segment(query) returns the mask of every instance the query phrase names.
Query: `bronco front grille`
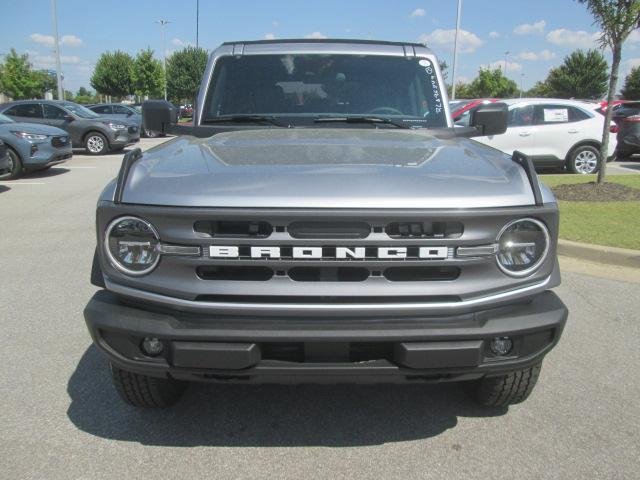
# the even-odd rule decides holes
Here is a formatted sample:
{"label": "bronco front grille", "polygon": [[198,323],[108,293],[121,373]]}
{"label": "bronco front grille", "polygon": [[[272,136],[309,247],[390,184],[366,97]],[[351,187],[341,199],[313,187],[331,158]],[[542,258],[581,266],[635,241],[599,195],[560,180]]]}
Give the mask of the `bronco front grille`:
{"label": "bronco front grille", "polygon": [[[461,210],[415,210],[219,208],[145,206],[125,204],[104,205],[99,208],[99,228],[102,233],[113,219],[125,215],[139,216],[154,225],[163,244],[194,247],[187,251],[163,254],[157,268],[150,274],[134,278],[121,275],[104,262],[105,272],[113,284],[123,284],[146,295],[166,297],[167,302],[185,303],[183,308],[242,315],[251,310],[266,314],[323,316],[328,310],[354,317],[363,314],[360,306],[365,305],[369,316],[388,314],[398,305],[399,316],[426,310],[433,304],[433,309],[447,309],[472,299],[514,290],[548,277],[553,265],[552,261],[530,278],[515,281],[498,269],[493,248],[475,249],[469,247],[494,246],[499,232],[512,219],[532,215],[553,226],[556,221],[555,210],[537,207],[534,213],[529,208]],[[464,247],[464,255],[457,254]]]}
{"label": "bronco front grille", "polygon": [[383,277],[390,282],[427,281],[448,281],[455,280],[460,274],[460,267],[409,267],[401,266],[382,269],[362,267],[314,266],[297,266],[289,268],[282,266],[277,269],[261,266],[247,266],[230,265],[226,266],[201,266],[196,269],[198,277],[204,280],[249,281],[267,281],[275,276],[288,278],[296,282],[361,282],[373,277]]}

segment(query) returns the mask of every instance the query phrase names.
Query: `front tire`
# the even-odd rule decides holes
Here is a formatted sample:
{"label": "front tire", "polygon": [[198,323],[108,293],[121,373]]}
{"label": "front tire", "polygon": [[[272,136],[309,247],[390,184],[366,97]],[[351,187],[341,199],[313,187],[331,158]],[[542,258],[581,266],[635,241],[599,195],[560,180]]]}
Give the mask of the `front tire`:
{"label": "front tire", "polygon": [[112,379],[117,392],[124,402],[135,407],[148,408],[166,408],[175,405],[181,398],[187,386],[187,383],[167,378],[157,378],[126,371],[119,368],[112,364],[110,364]]}
{"label": "front tire", "polygon": [[152,130],[144,130],[145,136],[148,138],[155,138],[160,136],[160,133],[156,131]]}
{"label": "front tire", "polygon": [[7,148],[7,152],[9,159],[9,168],[6,170],[0,173],[0,180],[11,180],[19,178],[23,171],[23,166],[19,156],[15,151],[8,147]]}
{"label": "front tire", "polygon": [[600,166],[600,153],[596,147],[585,145],[577,148],[572,151],[569,157],[567,165],[569,171],[575,174],[596,174]]}
{"label": "front tire", "polygon": [[108,152],[109,146],[107,140],[105,136],[97,132],[92,132],[87,135],[85,139],[85,148],[88,154],[93,155],[102,155]]}
{"label": "front tire", "polygon": [[537,382],[541,369],[542,364],[538,363],[530,368],[509,373],[505,375],[494,377],[487,377],[471,382],[470,381],[468,393],[476,402],[483,406],[490,407],[503,407],[520,403],[527,399],[533,390]]}

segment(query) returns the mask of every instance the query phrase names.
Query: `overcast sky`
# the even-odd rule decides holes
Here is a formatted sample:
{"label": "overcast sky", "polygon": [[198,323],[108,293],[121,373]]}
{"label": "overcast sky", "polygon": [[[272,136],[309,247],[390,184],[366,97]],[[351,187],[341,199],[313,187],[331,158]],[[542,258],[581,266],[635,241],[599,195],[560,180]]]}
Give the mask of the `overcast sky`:
{"label": "overcast sky", "polygon": [[[333,37],[427,42],[439,57],[451,64],[457,0],[406,1],[402,0],[270,0],[200,0],[200,46],[210,50],[225,41],[273,38]],[[458,78],[464,81],[472,79],[482,65],[504,66],[505,51],[510,51],[507,62],[507,75],[527,88],[545,77],[550,68],[561,63],[564,56],[577,48],[594,48],[597,29],[584,6],[572,0],[463,0]],[[157,19],[165,19],[171,22],[166,28],[166,53],[196,42],[196,0],[103,0],[58,0],[58,15],[65,88],[75,92],[80,86],[90,87],[89,80],[96,61],[102,51],[119,49],[134,54],[142,48],[151,47],[159,57],[163,48]],[[51,10],[51,0],[4,0],[2,7],[2,27],[0,31],[0,54],[5,54],[12,48],[27,53],[37,68],[54,68]],[[632,66],[640,65],[640,33],[636,31],[627,42],[623,54],[622,74],[627,73]]]}

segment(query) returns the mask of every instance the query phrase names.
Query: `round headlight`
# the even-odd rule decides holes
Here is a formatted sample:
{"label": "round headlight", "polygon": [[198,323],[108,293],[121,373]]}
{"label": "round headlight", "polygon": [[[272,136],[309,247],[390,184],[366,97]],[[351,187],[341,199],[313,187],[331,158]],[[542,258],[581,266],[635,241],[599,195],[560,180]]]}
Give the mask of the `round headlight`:
{"label": "round headlight", "polygon": [[543,263],[547,255],[549,247],[549,233],[543,222],[529,218],[513,220],[505,226],[498,236],[498,243],[497,262],[500,269],[508,275],[521,277],[531,274]]}
{"label": "round headlight", "polygon": [[147,221],[134,217],[121,217],[112,221],[106,229],[105,238],[105,248],[107,256],[114,267],[125,274],[132,275],[143,275],[152,271],[160,261],[159,242],[159,237],[155,228]]}

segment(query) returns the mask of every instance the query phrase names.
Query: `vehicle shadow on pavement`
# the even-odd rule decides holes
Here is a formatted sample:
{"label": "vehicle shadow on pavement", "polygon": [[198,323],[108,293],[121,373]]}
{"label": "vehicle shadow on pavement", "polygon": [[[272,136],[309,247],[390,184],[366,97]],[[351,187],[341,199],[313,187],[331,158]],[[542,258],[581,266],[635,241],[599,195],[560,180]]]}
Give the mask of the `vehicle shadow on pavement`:
{"label": "vehicle shadow on pavement", "polygon": [[[74,156],[78,156],[81,155],[90,158],[99,160],[101,158],[111,158],[119,156],[122,156],[127,153],[136,148],[139,148],[139,143],[125,148],[120,150],[112,151],[103,154],[97,155],[92,155],[88,154],[86,150],[82,148],[77,149],[73,149]],[[73,159],[70,160],[73,161]]]}
{"label": "vehicle shadow on pavement", "polygon": [[0,193],[2,193],[10,190],[10,188],[9,187],[4,185],[0,185]]}
{"label": "vehicle shadow on pavement", "polygon": [[91,345],[84,354],[67,384],[71,403],[66,414],[78,429],[99,437],[162,446],[360,446],[429,438],[456,426],[458,417],[487,417],[503,415],[508,409],[484,409],[473,404],[466,396],[461,386],[454,384],[428,385],[389,385],[367,386],[345,385],[322,386],[318,385],[270,386],[195,384],[191,385],[181,402],[173,408],[162,410],[135,409],[122,403],[110,381],[107,360]]}
{"label": "vehicle shadow on pavement", "polygon": [[22,178],[27,179],[40,179],[52,177],[64,174],[69,172],[70,170],[63,167],[52,167],[48,169],[30,172],[24,174]]}
{"label": "vehicle shadow on pavement", "polygon": [[640,163],[636,164],[632,164],[626,163],[622,165],[620,164],[616,165],[618,166],[626,169],[640,171]]}

